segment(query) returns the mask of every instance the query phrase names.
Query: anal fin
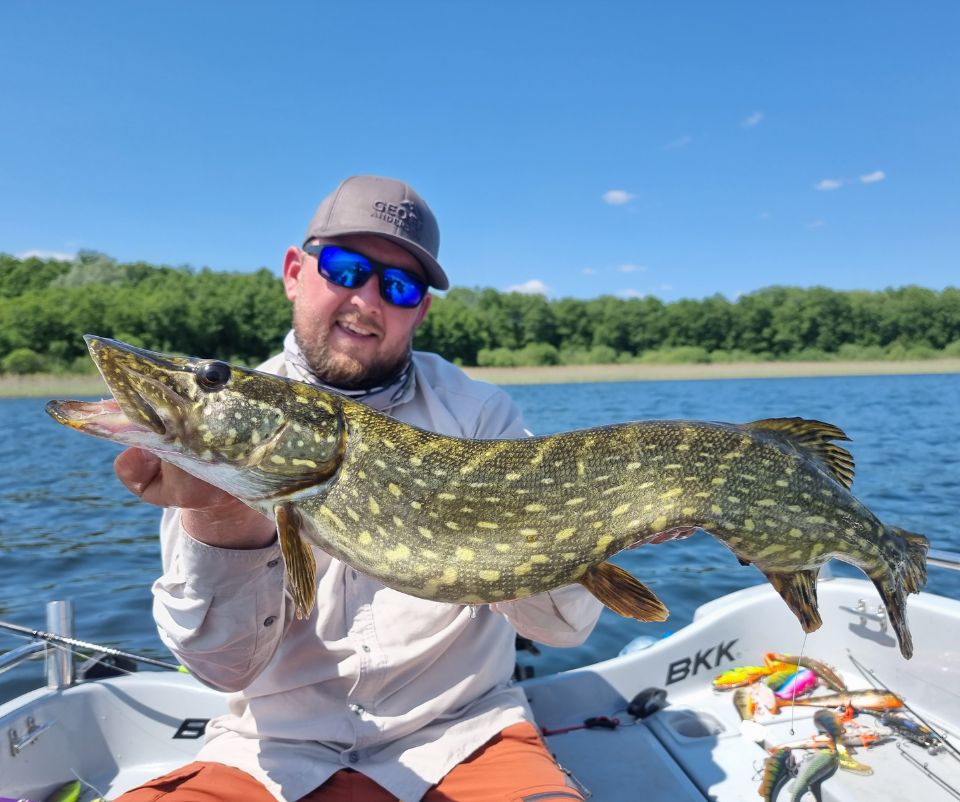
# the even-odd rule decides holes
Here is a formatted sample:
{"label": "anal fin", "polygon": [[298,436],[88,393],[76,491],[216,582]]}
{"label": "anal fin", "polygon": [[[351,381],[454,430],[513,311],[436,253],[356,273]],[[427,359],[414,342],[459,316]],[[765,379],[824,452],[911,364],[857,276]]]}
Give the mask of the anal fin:
{"label": "anal fin", "polygon": [[809,633],[818,629],[822,623],[818,610],[816,587],[816,572],[809,570],[802,570],[793,572],[764,572],[770,582],[799,620],[804,632]]}
{"label": "anal fin", "polygon": [[300,619],[309,617],[315,603],[316,593],[316,560],[310,546],[300,535],[300,515],[295,506],[291,504],[281,504],[274,508],[280,546],[285,565],[288,588],[293,598],[296,617]]}
{"label": "anal fin", "polygon": [[670,612],[652,591],[626,571],[609,562],[604,562],[590,568],[579,581],[586,588],[606,606],[620,615],[642,621],[665,621]]}

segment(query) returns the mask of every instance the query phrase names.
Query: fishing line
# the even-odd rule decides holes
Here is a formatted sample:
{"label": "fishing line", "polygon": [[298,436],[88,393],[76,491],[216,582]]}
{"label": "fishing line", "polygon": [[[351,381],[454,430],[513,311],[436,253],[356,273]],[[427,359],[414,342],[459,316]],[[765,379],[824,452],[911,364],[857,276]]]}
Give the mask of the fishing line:
{"label": "fishing line", "polygon": [[[789,734],[792,736],[796,734],[794,729],[796,710],[795,700],[799,686],[799,682],[794,682],[791,699],[791,718]],[[808,634],[805,631],[797,660],[797,668],[794,677],[799,676],[800,669]]]}
{"label": "fishing line", "polygon": [[[960,752],[944,735],[939,732],[937,728],[927,721],[904,700],[901,699],[903,708],[907,710],[918,720],[931,731],[936,738],[947,748],[954,758],[960,760]],[[848,649],[848,655],[851,661],[864,677],[872,681],[886,692],[899,696],[880,680],[873,671],[860,662]]]}

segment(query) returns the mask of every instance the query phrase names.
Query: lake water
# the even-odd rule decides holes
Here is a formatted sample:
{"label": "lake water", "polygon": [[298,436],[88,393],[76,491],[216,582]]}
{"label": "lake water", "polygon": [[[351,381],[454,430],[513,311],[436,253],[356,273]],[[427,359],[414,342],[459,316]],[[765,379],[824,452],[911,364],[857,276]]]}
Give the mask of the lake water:
{"label": "lake water", "polygon": [[[5,435],[0,450],[0,620],[43,630],[47,600],[71,599],[76,607],[76,637],[159,658],[171,659],[156,635],[150,612],[150,586],[159,571],[158,511],[132,498],[113,476],[112,461],[120,448],[72,432],[54,423],[43,413],[44,399],[0,400]],[[540,434],[635,419],[680,418],[742,422],[763,418],[798,415],[833,422],[848,433],[857,466],[855,494],[886,522],[929,536],[932,547],[960,552],[960,375],[546,385],[507,387],[525,411],[528,427]],[[539,658],[522,658],[541,675],[615,656],[623,645],[639,635],[661,636],[688,623],[697,606],[724,593],[766,581],[754,567],[741,567],[728,550],[700,532],[690,539],[635,550],[619,556],[616,561],[646,582],[671,609],[671,618],[663,624],[640,624],[605,610],[595,631],[583,646],[573,649],[545,649]],[[40,662],[0,675],[0,702],[43,682]],[[960,573],[931,566],[927,590],[960,599]],[[0,652],[21,644],[17,637],[0,632]],[[862,576],[856,569],[834,562],[837,575]]]}

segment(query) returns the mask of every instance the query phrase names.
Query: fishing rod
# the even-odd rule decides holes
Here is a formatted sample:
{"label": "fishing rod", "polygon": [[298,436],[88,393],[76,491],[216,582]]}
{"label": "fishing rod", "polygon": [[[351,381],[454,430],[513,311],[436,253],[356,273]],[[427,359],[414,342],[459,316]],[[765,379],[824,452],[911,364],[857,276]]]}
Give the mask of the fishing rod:
{"label": "fishing rod", "polygon": [[115,657],[121,657],[168,670],[183,671],[184,669],[179,665],[105,646],[81,640],[25,627],[0,620],[0,629],[8,630],[17,634],[56,645],[84,649]]}
{"label": "fishing rod", "polygon": [[899,742],[897,747],[902,756],[958,800],[960,800],[960,792],[943,778],[937,774],[929,767],[928,763],[920,760],[905,749]]}
{"label": "fishing rod", "polygon": [[[960,751],[941,733],[903,700],[901,700],[903,708],[907,710],[919,721],[930,730],[933,735],[949,750],[956,759],[960,760]],[[856,668],[863,674],[871,679],[874,683],[887,692],[896,695],[894,691],[880,680],[873,671],[860,662],[848,649],[848,656]]]}

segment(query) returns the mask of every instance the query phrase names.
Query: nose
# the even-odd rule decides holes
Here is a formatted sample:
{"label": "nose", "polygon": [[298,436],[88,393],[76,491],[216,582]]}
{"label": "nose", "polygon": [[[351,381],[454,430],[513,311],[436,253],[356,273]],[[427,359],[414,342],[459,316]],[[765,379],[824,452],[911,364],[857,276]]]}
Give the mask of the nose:
{"label": "nose", "polygon": [[366,308],[379,311],[383,302],[382,297],[380,293],[379,276],[374,273],[361,287],[354,289],[352,298],[356,301],[360,301]]}

